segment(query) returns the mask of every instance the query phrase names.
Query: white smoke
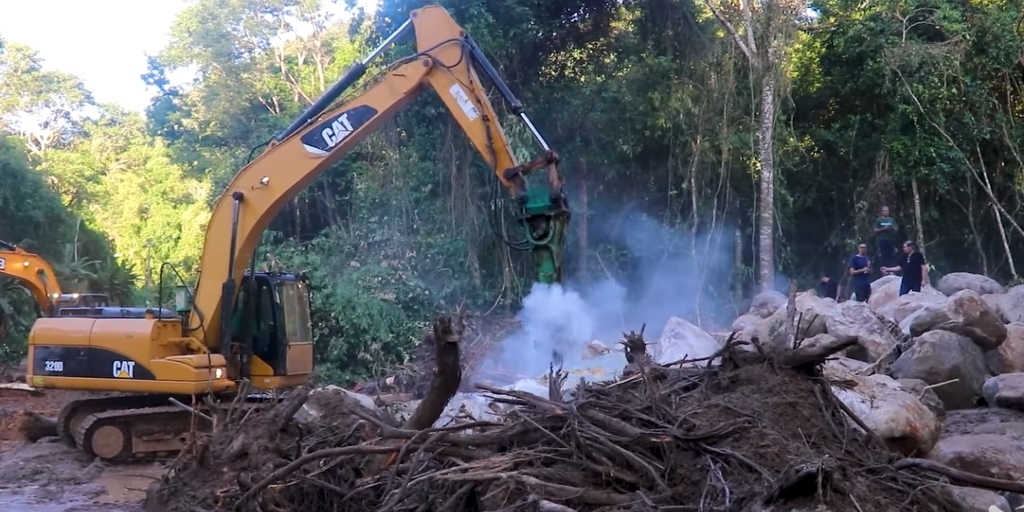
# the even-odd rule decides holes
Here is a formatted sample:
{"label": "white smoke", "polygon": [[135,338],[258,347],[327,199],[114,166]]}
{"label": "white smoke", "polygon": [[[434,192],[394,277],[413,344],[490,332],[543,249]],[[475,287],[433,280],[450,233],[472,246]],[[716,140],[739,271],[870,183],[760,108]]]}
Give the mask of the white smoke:
{"label": "white smoke", "polygon": [[[517,316],[522,327],[500,342],[500,347],[491,352],[482,369],[485,373],[525,376],[538,376],[547,373],[556,349],[564,359],[563,367],[568,370],[599,365],[617,371],[623,369],[624,356],[583,361],[582,356],[588,343],[596,339],[621,355],[620,340],[624,332],[637,331],[646,323],[644,334],[649,343],[657,341],[667,321],[674,315],[695,322],[698,316],[731,316],[729,281],[731,271],[732,237],[722,236],[720,231],[699,235],[696,245],[691,243],[691,233],[670,230],[643,213],[634,213],[629,220],[630,229],[617,241],[630,252],[631,272],[617,279],[610,276],[585,287],[535,284],[523,301],[522,309]],[[701,249],[695,255],[692,247]]]}
{"label": "white smoke", "polygon": [[502,341],[498,353],[494,354],[489,362],[497,364],[497,368],[491,368],[508,374],[525,375],[535,375],[545,373],[556,351],[566,358],[566,363],[578,358],[585,344],[594,339],[599,321],[594,315],[595,311],[576,290],[567,290],[558,284],[550,285],[535,282],[531,291],[523,300],[523,309],[516,315],[522,327]]}

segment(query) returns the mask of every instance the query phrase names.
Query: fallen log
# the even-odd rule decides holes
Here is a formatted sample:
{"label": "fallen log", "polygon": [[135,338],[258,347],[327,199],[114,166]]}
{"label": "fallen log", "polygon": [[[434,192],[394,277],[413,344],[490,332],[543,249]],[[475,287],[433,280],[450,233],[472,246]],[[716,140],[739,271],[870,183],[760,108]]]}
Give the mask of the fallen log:
{"label": "fallen log", "polygon": [[57,423],[55,419],[48,418],[31,411],[22,411],[18,420],[18,431],[21,436],[28,441],[33,443],[45,437],[54,437],[58,436]]}

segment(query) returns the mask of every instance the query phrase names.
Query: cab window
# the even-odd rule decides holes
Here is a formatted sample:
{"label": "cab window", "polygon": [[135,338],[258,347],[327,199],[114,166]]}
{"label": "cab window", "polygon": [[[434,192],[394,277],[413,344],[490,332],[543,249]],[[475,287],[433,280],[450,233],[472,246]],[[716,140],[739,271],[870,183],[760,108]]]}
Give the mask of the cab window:
{"label": "cab window", "polygon": [[284,317],[285,329],[285,334],[289,343],[312,342],[312,336],[310,323],[308,295],[304,286],[297,282],[291,281],[279,282],[278,290],[279,298]]}

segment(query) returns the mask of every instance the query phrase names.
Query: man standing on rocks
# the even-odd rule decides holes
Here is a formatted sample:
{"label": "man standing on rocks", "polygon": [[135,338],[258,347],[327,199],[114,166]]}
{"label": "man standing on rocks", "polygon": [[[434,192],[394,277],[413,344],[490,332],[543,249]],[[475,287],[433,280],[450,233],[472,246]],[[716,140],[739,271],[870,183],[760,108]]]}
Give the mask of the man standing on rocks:
{"label": "man standing on rocks", "polygon": [[895,247],[897,232],[897,227],[895,221],[890,215],[889,206],[882,206],[878,217],[875,222],[873,231],[876,237],[877,247],[879,254],[879,263],[881,268],[887,265],[892,265],[896,263],[896,252]]}
{"label": "man standing on rocks", "polygon": [[861,302],[867,302],[871,293],[871,282],[870,278],[871,268],[871,261],[867,254],[867,245],[863,243],[858,244],[857,253],[852,256],[849,263],[849,273],[851,276],[851,290],[854,295],[854,300]]}
{"label": "man standing on rocks", "polygon": [[923,285],[928,283],[927,274],[927,268],[925,260],[922,254],[918,252],[916,243],[908,240],[903,245],[904,258],[899,266],[889,267],[883,267],[882,270],[884,274],[895,273],[900,273],[902,277],[899,295],[905,295],[911,291],[920,292]]}

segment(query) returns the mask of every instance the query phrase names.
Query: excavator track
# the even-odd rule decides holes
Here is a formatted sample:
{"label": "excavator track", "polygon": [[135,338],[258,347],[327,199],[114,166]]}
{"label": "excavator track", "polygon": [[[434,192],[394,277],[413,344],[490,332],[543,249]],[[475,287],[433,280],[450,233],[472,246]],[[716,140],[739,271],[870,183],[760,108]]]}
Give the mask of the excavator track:
{"label": "excavator track", "polygon": [[109,462],[154,458],[173,455],[186,446],[193,436],[193,425],[197,431],[209,430],[210,424],[206,419],[193,417],[191,412],[177,406],[168,405],[163,406],[110,410],[89,414],[79,422],[73,432],[74,443],[88,454]]}
{"label": "excavator track", "polygon": [[[196,432],[208,431],[211,426],[209,421],[179,406],[170,404],[169,399],[174,398],[185,404],[193,403],[191,397],[156,394],[152,395],[130,395],[78,400],[66,405],[58,415],[58,434],[68,442],[88,454],[111,462],[154,459],[174,455],[186,446]],[[267,398],[250,394],[243,403],[246,407],[266,402]]]}
{"label": "excavator track", "polygon": [[[133,409],[168,405],[168,395],[124,395],[117,396],[76,400],[69,403],[59,411],[57,422],[58,435],[67,442],[76,445],[74,434],[80,424],[87,416],[95,413],[113,410]],[[185,403],[189,403],[190,399],[186,397],[177,397]]]}

